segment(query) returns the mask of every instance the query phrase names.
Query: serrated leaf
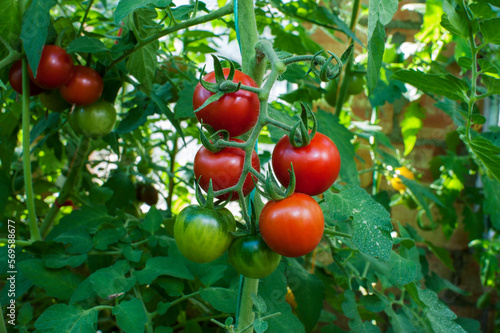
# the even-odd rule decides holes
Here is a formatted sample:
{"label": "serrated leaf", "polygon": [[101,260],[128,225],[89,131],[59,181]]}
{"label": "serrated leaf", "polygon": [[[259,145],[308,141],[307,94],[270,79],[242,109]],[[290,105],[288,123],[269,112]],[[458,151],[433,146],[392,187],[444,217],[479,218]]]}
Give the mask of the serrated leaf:
{"label": "serrated leaf", "polygon": [[0,0],[0,8],[3,8],[0,12],[0,22],[3,22],[0,26],[0,36],[2,36],[6,42],[12,45],[19,42],[19,37],[21,33],[21,27],[22,21],[20,18],[21,13],[19,11],[18,0]]}
{"label": "serrated leaf", "polygon": [[29,302],[27,302],[23,304],[23,305],[19,310],[17,317],[17,323],[21,324],[22,325],[26,325],[32,321],[33,317],[33,308]]}
{"label": "serrated leaf", "polygon": [[134,275],[140,284],[149,284],[155,280],[158,276],[165,275],[189,280],[193,280],[195,278],[182,262],[180,262],[173,258],[169,257],[154,257],[147,260],[144,270],[136,271],[135,270]]}
{"label": "serrated leaf", "polygon": [[267,307],[263,298],[258,295],[252,292],[251,297],[253,301],[253,305],[256,311],[255,312],[262,314],[266,312],[267,312]]}
{"label": "serrated leaf", "polygon": [[38,333],[58,333],[62,332],[71,333],[94,332],[97,330],[97,325],[98,313],[97,309],[92,308],[85,310],[79,305],[55,304],[42,313],[35,323],[36,331]]}
{"label": "serrated leaf", "polygon": [[67,48],[67,53],[74,53],[78,52],[87,53],[96,53],[109,51],[103,43],[99,39],[85,36],[74,39],[71,41]]}
{"label": "serrated leaf", "polygon": [[93,273],[89,278],[93,289],[100,298],[107,298],[112,295],[124,293],[128,292],[135,284],[136,280],[135,277],[126,278],[125,274],[129,272],[130,268],[128,264],[125,260],[118,261],[112,266],[100,269]]}
{"label": "serrated leaf", "polygon": [[490,220],[496,230],[500,230],[500,209],[499,205],[500,201],[500,183],[498,180],[489,178],[483,175],[481,178],[483,184],[484,194],[484,201],[483,208],[485,214],[490,215]]}
{"label": "serrated leaf", "polygon": [[129,73],[133,76],[144,86],[146,90],[150,91],[152,88],[152,84],[155,74],[157,63],[157,51],[159,46],[159,42],[153,42],[141,48],[132,54],[129,58],[126,64],[126,68]]}
{"label": "serrated leaf", "polygon": [[183,88],[179,94],[179,98],[174,108],[175,119],[179,119],[188,118],[194,117],[193,101],[193,97],[195,88],[195,86],[188,84],[184,84]]}
{"label": "serrated leaf", "polygon": [[424,304],[428,307],[428,311],[425,312],[425,316],[429,321],[435,333],[467,333],[464,329],[454,321],[457,317],[455,313],[450,310],[447,306],[442,303],[434,292],[428,289],[423,290],[418,287],[418,295]]}
{"label": "serrated leaf", "polygon": [[69,245],[65,250],[70,254],[80,254],[89,252],[93,248],[94,244],[92,240],[89,235],[88,231],[81,227],[76,227],[70,232],[66,232],[62,233],[53,239],[55,241],[65,243],[63,244]]}
{"label": "serrated leaf", "polygon": [[108,229],[103,229],[97,232],[95,236],[93,237],[93,241],[95,249],[105,251],[109,246],[109,245],[117,243],[120,239],[126,235],[126,230],[123,228],[106,228]]}
{"label": "serrated leaf", "polygon": [[447,267],[452,271],[454,271],[453,261],[450,255],[449,251],[441,247],[435,245],[428,241],[425,241],[429,248],[440,261]]}
{"label": "serrated leaf", "polygon": [[211,287],[200,290],[200,295],[202,299],[210,303],[216,310],[228,313],[235,313],[236,309],[237,298],[237,294],[236,290],[217,287]]}
{"label": "serrated leaf", "polygon": [[468,88],[464,82],[458,78],[450,74],[428,74],[420,71],[412,70],[401,70],[394,73],[391,78],[396,79],[414,86],[415,87],[426,92],[432,93],[447,97],[452,100],[466,101],[466,92]]}
{"label": "serrated leaf", "polygon": [[342,188],[339,194],[325,193],[326,202],[329,209],[329,214],[334,220],[341,221],[353,216],[353,233],[352,240],[354,244],[361,252],[371,256],[377,257],[385,261],[389,260],[393,242],[391,235],[392,225],[389,212],[380,204],[373,199],[365,190],[358,186],[351,186],[349,185]]}
{"label": "serrated leaf", "polygon": [[147,231],[153,234],[158,230],[159,230],[163,221],[163,217],[156,207],[151,207],[147,214],[146,215],[143,223],[142,224],[142,229]]}
{"label": "serrated leaf", "polygon": [[54,0],[33,0],[23,16],[22,25],[21,38],[23,42],[24,49],[26,53],[29,65],[31,68],[35,77],[37,72],[38,64],[40,60],[42,51],[46,41],[50,22],[50,9],[58,3]]}
{"label": "serrated leaf", "polygon": [[[25,260],[18,263],[19,270],[23,273],[25,277],[38,287],[44,290],[50,296],[58,298],[62,300],[69,300],[79,284],[83,279],[79,276],[74,274],[68,270],[64,269],[57,270],[51,269],[47,269],[44,265],[42,260],[34,259]],[[53,282],[57,280],[57,284]]]}
{"label": "serrated leaf", "polygon": [[148,321],[148,319],[143,302],[136,298],[131,298],[133,299],[127,301],[123,301],[113,308],[113,313],[116,317],[117,323],[121,330],[127,333],[143,333],[145,330],[145,326]]}
{"label": "serrated leaf", "polygon": [[401,130],[405,147],[404,156],[407,156],[412,150],[415,144],[417,139],[417,135],[421,129],[423,125],[423,121],[422,121],[425,117],[424,109],[417,103],[412,103],[407,109],[404,115],[404,119],[401,123]]}
{"label": "serrated leaf", "polygon": [[139,262],[142,256],[143,251],[141,250],[134,250],[131,245],[128,245],[123,248],[123,253],[127,260],[134,262]]}
{"label": "serrated leaf", "polygon": [[485,171],[488,176],[497,180],[500,180],[500,147],[495,146],[492,142],[485,138],[480,136],[476,136],[469,142],[466,140],[464,140],[468,145]]}
{"label": "serrated leaf", "polygon": [[443,203],[439,200],[440,199],[426,187],[419,183],[413,180],[411,180],[403,176],[400,176],[401,181],[414,196],[419,205],[423,208],[426,214],[430,221],[433,221],[432,213],[426,199],[430,199],[431,200],[440,206],[444,207]]}
{"label": "serrated leaf", "polygon": [[[380,22],[376,22],[376,25],[373,32],[373,36],[368,40],[368,53],[367,76],[367,85],[369,93],[368,92],[369,97],[375,89],[379,80],[379,75],[382,64],[382,62],[385,46],[385,31],[384,27]],[[377,1],[371,1],[370,4],[375,2]]]}
{"label": "serrated leaf", "polygon": [[400,285],[404,285],[414,281],[417,276],[417,265],[411,260],[404,258],[392,250],[390,261],[389,260],[390,273],[396,280]]}
{"label": "serrated leaf", "polygon": [[123,18],[127,16],[131,13],[138,9],[143,8],[149,5],[153,5],[158,8],[165,8],[171,4],[172,0],[120,0],[115,10],[114,14],[114,18],[115,24],[118,24]]}
{"label": "serrated leaf", "polygon": [[479,23],[479,26],[485,42],[500,45],[500,29],[498,28],[500,25],[500,18],[491,18],[493,19],[483,20]]}
{"label": "serrated leaf", "polygon": [[498,94],[500,94],[500,79],[487,75],[482,75],[481,78],[482,81],[486,87],[489,93]]}
{"label": "serrated leaf", "polygon": [[359,333],[379,333],[380,331],[377,327],[372,325],[369,321],[363,322],[357,308],[357,304],[355,295],[352,290],[346,290],[344,293],[344,301],[342,304],[342,309],[344,313],[347,317],[351,319],[349,322],[349,326],[352,332]]}
{"label": "serrated leaf", "polygon": [[447,0],[443,2],[443,9],[447,16],[448,22],[454,27],[454,32],[458,32],[460,36],[464,37],[468,36],[469,29],[468,24],[468,19],[465,13],[457,4],[454,0]]}

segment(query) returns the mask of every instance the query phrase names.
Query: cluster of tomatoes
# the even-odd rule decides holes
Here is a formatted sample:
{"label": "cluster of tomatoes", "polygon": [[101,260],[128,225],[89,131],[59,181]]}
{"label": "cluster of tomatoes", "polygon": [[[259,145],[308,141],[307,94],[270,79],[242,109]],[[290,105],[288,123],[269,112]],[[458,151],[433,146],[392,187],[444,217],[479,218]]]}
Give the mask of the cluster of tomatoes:
{"label": "cluster of tomatoes", "polygon": [[[295,192],[281,200],[270,199],[260,213],[258,224],[258,232],[235,236],[236,222],[231,212],[225,208],[215,208],[211,205],[202,206],[192,205],[185,208],[177,217],[174,227],[174,235],[178,248],[185,257],[195,262],[202,263],[210,262],[218,258],[227,250],[230,262],[237,272],[249,278],[262,278],[272,273],[278,265],[282,256],[291,257],[302,256],[314,250],[322,238],[324,229],[324,217],[320,206],[312,196],[319,195],[331,187],[339,174],[341,161],[337,147],[329,138],[320,133],[316,133],[308,145],[301,147],[293,147],[287,134],[279,140],[272,154],[272,166],[278,180],[283,186],[288,187],[290,180],[289,170],[293,167],[295,178]],[[209,104],[195,114],[199,121],[212,127],[216,130],[226,130],[234,142],[244,142],[235,138],[253,129],[259,120],[259,98],[255,93],[240,89],[235,92],[227,93],[216,101]],[[215,192],[236,186],[244,170],[245,150],[235,147],[226,147],[216,153],[202,146],[194,158],[194,172],[201,188],[208,192],[211,185]],[[193,104],[195,109],[201,107],[212,94],[199,83],[194,91]],[[257,181],[256,176],[249,173],[245,177],[241,192],[245,197],[253,190]],[[236,70],[233,82],[252,87],[258,87],[251,77]],[[260,163],[257,154],[253,149],[251,156],[251,164],[257,173],[260,169]],[[234,200],[239,199],[239,193],[235,191],[223,195],[218,198]],[[202,79],[207,82],[215,82],[215,75],[213,71]],[[223,74],[227,78],[230,69],[224,69]]]}
{"label": "cluster of tomatoes", "polygon": [[[28,68],[30,79],[30,96],[40,95],[40,102],[51,111],[60,112],[68,109],[71,105],[75,105],[75,109],[70,114],[68,120],[75,131],[89,137],[99,137],[110,133],[116,121],[116,110],[111,103],[100,100],[104,87],[103,79],[97,71],[89,67],[74,64],[70,55],[61,47],[54,45],[45,45],[42,51],[41,56],[35,76],[31,68]],[[9,81],[13,89],[20,94],[23,94],[22,75],[22,61],[18,60],[12,66],[9,72]]]}

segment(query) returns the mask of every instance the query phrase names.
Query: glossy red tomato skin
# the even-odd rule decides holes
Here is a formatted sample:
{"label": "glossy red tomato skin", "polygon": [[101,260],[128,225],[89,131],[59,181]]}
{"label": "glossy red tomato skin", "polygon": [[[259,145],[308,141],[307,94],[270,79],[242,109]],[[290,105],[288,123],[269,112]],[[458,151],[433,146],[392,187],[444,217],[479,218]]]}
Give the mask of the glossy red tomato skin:
{"label": "glossy red tomato skin", "polygon": [[55,89],[67,83],[73,75],[74,69],[73,61],[63,48],[53,45],[46,45],[43,49],[39,64],[37,70],[36,78],[34,78],[31,68],[29,68],[30,78],[39,86],[46,89]]}
{"label": "glossy red tomato skin", "polygon": [[103,81],[99,73],[93,69],[85,66],[76,65],[78,66],[74,66],[74,73],[69,82],[59,88],[60,91],[63,98],[69,103],[83,106],[92,104],[100,98],[104,87]]}
{"label": "glossy red tomato skin", "polygon": [[289,175],[288,171],[292,162],[296,179],[296,185],[295,192],[305,193],[311,196],[321,194],[331,187],[337,178],[341,167],[341,158],[338,150],[335,144],[326,136],[320,133],[317,133],[307,146],[298,148],[293,147],[286,135],[280,139],[273,151],[272,158],[273,169],[278,179],[282,185],[288,186],[289,182]]}
{"label": "glossy red tomato skin", "polygon": [[[22,94],[22,60],[17,60],[12,66],[9,71],[9,82],[12,87],[17,93]],[[30,96],[34,96],[40,94],[46,90],[38,86],[30,79]]]}
{"label": "glossy red tomato skin", "polygon": [[297,257],[302,256],[314,250],[321,240],[324,229],[324,217],[321,209],[318,203],[311,197],[302,193],[295,193],[288,198],[278,201],[269,201],[262,210],[259,219],[259,228],[263,239],[270,248],[277,253],[287,257]]}
{"label": "glossy red tomato skin", "polygon": [[[259,100],[257,94],[242,90],[236,92],[226,94],[216,101],[210,104],[201,110],[195,113],[195,115],[199,121],[209,125],[216,130],[227,130],[231,137],[239,136],[247,132],[254,127],[257,122],[259,113]],[[213,94],[204,88],[198,82],[193,97],[193,106],[195,110],[201,106]],[[233,82],[240,82],[244,85],[258,87],[254,80],[247,75],[235,69],[235,74]],[[211,72],[202,79],[208,82],[215,82],[215,73]],[[222,70],[226,79],[229,73],[229,67]]]}
{"label": "glossy red tomato skin", "polygon": [[[214,191],[225,189],[234,185],[238,182],[243,169],[245,155],[243,150],[239,148],[229,147],[223,149],[219,152],[213,153],[203,146],[197,153],[194,160],[194,172],[196,179],[200,179],[199,184],[202,189],[207,191],[209,187],[209,182],[211,178]],[[244,196],[248,195],[254,188],[254,183],[250,174],[247,174],[243,186],[243,192]],[[255,170],[260,171],[260,162],[257,154],[254,149],[252,153],[252,165]],[[231,200],[236,200],[240,197],[236,192],[232,192]],[[229,198],[229,193],[220,196],[217,198],[224,200]],[[241,140],[233,139],[233,141],[242,142]]]}

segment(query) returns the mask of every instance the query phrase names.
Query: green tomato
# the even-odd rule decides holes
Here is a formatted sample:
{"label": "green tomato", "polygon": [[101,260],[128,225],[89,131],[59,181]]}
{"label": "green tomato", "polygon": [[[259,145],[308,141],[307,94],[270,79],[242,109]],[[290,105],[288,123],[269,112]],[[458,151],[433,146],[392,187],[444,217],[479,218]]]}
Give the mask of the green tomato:
{"label": "green tomato", "polygon": [[75,131],[76,132],[92,138],[96,138],[104,136],[110,133],[112,130],[116,121],[117,115],[113,104],[106,101],[100,101],[93,104],[76,108],[69,116],[68,121]]}
{"label": "green tomato", "polygon": [[234,240],[229,248],[228,253],[229,261],[238,273],[249,278],[259,279],[267,276],[275,270],[279,264],[282,256],[280,255],[269,248],[260,235],[247,235]]}
{"label": "green tomato", "polygon": [[195,205],[191,205],[183,209],[177,217],[174,226],[174,237],[177,245],[181,253],[188,259],[194,262],[201,263],[207,263],[215,260],[221,256],[228,249],[233,239],[233,233],[236,229],[236,224],[233,216],[231,212],[225,208],[215,209],[211,209]]}
{"label": "green tomato", "polygon": [[67,109],[72,105],[65,101],[58,90],[60,89],[55,89],[53,90],[48,90],[39,95],[39,99],[43,106],[52,111],[57,112],[61,112]]}
{"label": "green tomato", "polygon": [[348,87],[347,92],[350,95],[356,95],[364,91],[364,87],[365,83],[364,74],[360,73],[352,73],[349,83]]}
{"label": "green tomato", "polygon": [[392,44],[390,44],[385,48],[383,56],[383,62],[387,64],[398,62],[399,55],[397,51],[396,45]]}
{"label": "green tomato", "polygon": [[330,81],[325,88],[326,92],[324,96],[325,99],[329,105],[334,107],[336,106],[337,94],[338,82],[335,78],[335,80]]}

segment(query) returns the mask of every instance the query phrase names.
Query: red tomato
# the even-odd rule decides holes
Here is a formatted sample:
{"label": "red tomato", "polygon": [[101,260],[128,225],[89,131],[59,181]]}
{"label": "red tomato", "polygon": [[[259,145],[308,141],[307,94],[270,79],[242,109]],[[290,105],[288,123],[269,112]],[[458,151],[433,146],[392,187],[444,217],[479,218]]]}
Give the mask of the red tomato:
{"label": "red tomato", "polygon": [[34,78],[31,68],[29,68],[29,73],[32,80],[39,86],[46,89],[55,89],[67,83],[73,75],[74,68],[72,59],[63,48],[53,45],[46,45],[43,49],[39,64],[38,66],[36,78]]}
{"label": "red tomato", "polygon": [[[222,149],[219,153],[212,153],[203,146],[197,153],[194,160],[194,173],[197,180],[201,177],[199,184],[203,190],[207,191],[209,187],[209,181],[212,179],[213,190],[216,191],[228,188],[236,184],[240,178],[243,169],[245,153],[242,149],[230,147]],[[250,174],[247,174],[243,186],[243,193],[246,197],[255,187]],[[260,169],[260,162],[257,154],[254,150],[252,153],[252,165],[258,172]],[[230,200],[237,200],[239,197],[237,192],[233,192]],[[223,200],[229,198],[229,193],[218,197]],[[241,140],[233,139],[233,141],[242,142]]]}
{"label": "red tomato", "polygon": [[296,192],[304,193],[312,196],[320,194],[330,188],[338,176],[341,165],[341,160],[340,155],[336,146],[328,137],[320,133],[317,133],[308,145],[304,147],[296,148],[292,146],[287,135],[281,138],[275,147],[272,156],[272,161],[273,169],[278,179],[283,186],[288,186],[289,182],[289,170],[292,162],[296,180]]}
{"label": "red tomato", "polygon": [[[201,110],[195,113],[198,120],[213,127],[216,131],[224,129],[228,131],[231,137],[235,137],[244,134],[254,127],[258,119],[259,111],[259,100],[257,94],[242,90],[236,92],[226,94],[218,100],[212,103]],[[193,105],[195,110],[198,108],[213,94],[204,88],[198,82],[193,97]],[[236,70],[233,82],[240,83],[248,86],[257,87],[257,85],[253,79],[240,71]],[[202,79],[208,82],[215,82],[215,73],[211,72]],[[222,70],[226,79],[229,73],[229,67]]]}
{"label": "red tomato", "polygon": [[[12,87],[17,93],[22,94],[22,60],[19,60],[14,63],[10,69],[9,74],[9,82]],[[38,86],[30,79],[30,96],[38,95],[44,91],[44,89]]]}
{"label": "red tomato", "polygon": [[71,104],[83,105],[83,106],[92,104],[100,98],[104,87],[102,79],[98,72],[91,68],[78,65],[74,67],[74,72],[73,76],[68,83],[59,88],[62,96],[65,100]]}
{"label": "red tomato", "polygon": [[324,217],[321,209],[318,203],[311,197],[302,193],[295,193],[288,198],[278,201],[269,201],[262,210],[259,219],[259,228],[263,239],[272,250],[286,257],[297,257],[302,256],[314,250],[321,240],[324,229]]}

